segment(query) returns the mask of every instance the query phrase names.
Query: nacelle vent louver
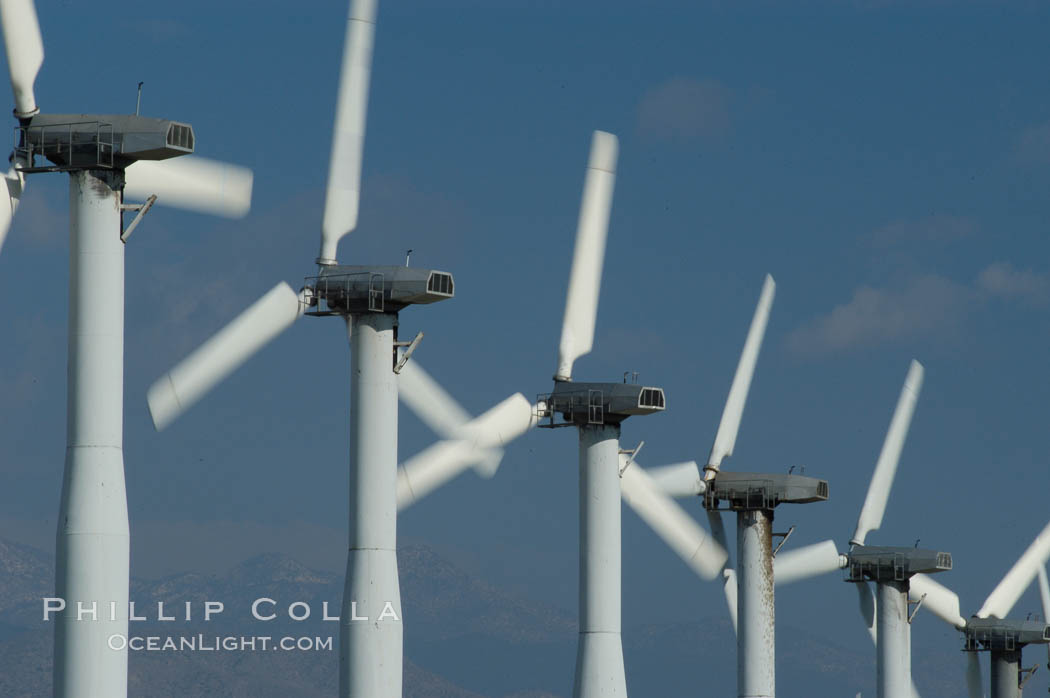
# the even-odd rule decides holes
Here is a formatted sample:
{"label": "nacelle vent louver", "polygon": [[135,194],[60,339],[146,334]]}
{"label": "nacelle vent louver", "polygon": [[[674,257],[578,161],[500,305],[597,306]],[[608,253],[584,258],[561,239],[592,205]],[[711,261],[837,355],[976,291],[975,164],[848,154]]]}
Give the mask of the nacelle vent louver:
{"label": "nacelle vent louver", "polygon": [[194,136],[191,126],[178,123],[172,123],[169,128],[167,134],[166,142],[168,146],[187,150],[188,152],[192,152],[194,148]]}
{"label": "nacelle vent louver", "polygon": [[432,272],[428,280],[427,287],[427,292],[434,293],[450,296],[454,296],[454,286],[451,274],[440,272]]}

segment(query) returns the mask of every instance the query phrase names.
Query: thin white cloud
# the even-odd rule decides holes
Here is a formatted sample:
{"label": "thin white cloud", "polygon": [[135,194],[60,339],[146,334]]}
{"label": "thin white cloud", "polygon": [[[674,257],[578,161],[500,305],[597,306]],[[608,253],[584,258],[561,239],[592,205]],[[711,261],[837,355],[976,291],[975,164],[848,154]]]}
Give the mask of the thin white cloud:
{"label": "thin white cloud", "polygon": [[654,139],[672,142],[691,141],[718,141],[726,136],[730,128],[730,120],[728,90],[716,81],[679,77],[670,79],[648,90],[643,96],[638,109],[638,128],[641,133]]}
{"label": "thin white cloud", "polygon": [[788,339],[789,347],[798,353],[811,354],[830,353],[863,345],[888,341],[947,328],[956,324],[964,314],[967,299],[972,295],[967,287],[940,276],[928,275],[912,278],[904,287],[879,289],[866,286],[858,288],[850,300],[792,332]]}
{"label": "thin white cloud", "polygon": [[981,270],[972,284],[961,284],[938,275],[916,275],[897,288],[874,288],[866,285],[858,288],[848,302],[839,305],[791,332],[787,339],[789,348],[800,354],[820,355],[880,343],[943,332],[960,327],[976,307],[980,307],[993,300],[1006,301],[1023,301],[1038,305],[1050,304],[1050,276],[1029,270],[1018,270],[1006,262],[996,262]]}
{"label": "thin white cloud", "polygon": [[1009,262],[997,262],[981,271],[977,279],[977,285],[980,290],[990,296],[1008,300],[1017,299],[1040,305],[1050,302],[1050,277],[1030,270],[1017,270]]}

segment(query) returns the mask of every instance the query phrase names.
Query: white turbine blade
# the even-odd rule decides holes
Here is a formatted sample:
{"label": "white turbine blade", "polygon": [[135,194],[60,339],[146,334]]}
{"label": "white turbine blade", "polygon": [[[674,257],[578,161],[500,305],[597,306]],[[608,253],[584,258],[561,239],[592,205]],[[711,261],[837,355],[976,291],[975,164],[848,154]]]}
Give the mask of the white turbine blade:
{"label": "white turbine blade", "polygon": [[1050,523],[1048,523],[988,597],[976,615],[980,618],[995,617],[1004,619],[1035,577],[1039,569],[1044,567],[1050,554]]}
{"label": "white turbine blade", "polygon": [[[729,566],[728,552],[726,561],[723,565],[722,573],[724,581],[723,592],[735,634],[737,630],[737,581],[735,570]],[[707,514],[711,535],[722,549],[728,551],[729,549],[724,523],[720,512],[708,510]]]}
{"label": "white turbine blade", "polygon": [[596,130],[593,135],[580,212],[563,322],[556,379],[570,380],[574,361],[592,350],[608,225],[613,193],[618,152],[618,141],[615,135]]}
{"label": "white turbine blade", "polygon": [[658,488],[670,497],[681,498],[700,495],[706,490],[706,486],[700,474],[698,464],[694,461],[656,467],[647,469],[648,474]]}
{"label": "white turbine blade", "polygon": [[773,561],[774,575],[774,581],[775,585],[781,585],[842,569],[846,564],[845,556],[840,555],[834,542],[830,540],[783,552],[777,554]]}
{"label": "white turbine blade", "polygon": [[522,435],[536,423],[532,404],[520,393],[516,393],[481,415],[455,430],[454,435],[457,439],[467,440],[485,449],[505,446]]}
{"label": "white turbine blade", "polygon": [[305,294],[297,294],[283,281],[268,292],[230,323],[184,359],[166,374],[153,383],[146,396],[156,429],[163,429],[276,336],[289,327],[302,313],[305,306]]}
{"label": "white turbine blade", "polygon": [[877,600],[868,582],[860,582],[855,584],[858,592],[860,608],[861,614],[873,643],[877,645],[877,629],[876,616]]}
{"label": "white turbine blade", "polygon": [[166,160],[156,161],[140,160],[127,167],[124,195],[126,199],[143,201],[151,195],[156,195],[158,204],[232,218],[243,217],[250,210],[253,179],[252,171],[243,167],[195,156],[184,156]]}
{"label": "white turbine blade", "polygon": [[899,460],[922,385],[924,371],[921,364],[914,360],[911,364],[870,483],[866,498],[860,513],[855,531],[850,541],[851,545],[863,545],[868,532],[878,529],[881,524]]}
{"label": "white turbine blade", "polygon": [[339,240],[357,226],[363,149],[366,121],[369,83],[371,71],[376,13],[376,0],[351,0],[349,10],[334,123],[322,227],[322,239],[319,261],[334,264]]}
{"label": "white turbine blade", "polygon": [[440,441],[404,462],[398,470],[396,490],[398,511],[403,510],[453,478],[470,465],[477,451],[474,445],[466,441]]}
{"label": "white turbine blade", "polygon": [[10,76],[16,108],[16,116],[23,117],[31,116],[38,111],[34,92],[34,83],[43,61],[44,54],[41,34],[33,0],[3,0],[0,4],[0,14]]}
{"label": "white turbine blade", "polygon": [[979,657],[977,652],[966,652],[967,658],[966,679],[969,698],[984,698],[984,682],[982,676],[982,671]]}
{"label": "white turbine blade", "polygon": [[[421,367],[416,359],[412,359],[403,366],[398,378],[398,386],[399,398],[416,413],[424,423],[443,439],[456,439],[458,430],[471,421],[471,416]],[[488,449],[486,456],[477,458],[472,464],[479,475],[485,478],[492,478],[497,471],[503,456],[502,450],[497,448]]]}
{"label": "white turbine blade", "polygon": [[727,558],[727,552],[704,532],[700,526],[671,499],[661,492],[648,475],[637,463],[633,463],[621,474],[621,491],[624,501],[703,579],[712,580],[720,573]]}
{"label": "white turbine blade", "polygon": [[481,460],[492,459],[492,447],[505,445],[523,434],[535,423],[532,406],[522,394],[516,393],[457,430],[457,439],[438,442],[407,461],[398,469],[397,496],[399,510],[409,506],[455,477],[465,469]]}
{"label": "white turbine blade", "polygon": [[724,458],[732,456],[747,397],[762,343],[775,293],[775,283],[771,275],[766,275],[761,293],[727,399],[707,464],[709,469],[705,475],[705,479],[712,479],[715,472],[719,469]]}
{"label": "white turbine blade", "polygon": [[912,576],[910,581],[909,598],[912,602],[917,602],[924,597],[922,608],[928,610],[952,626],[961,629],[966,625],[965,619],[961,616],[958,596],[953,592],[928,576],[920,573]]}
{"label": "white turbine blade", "polygon": [[0,192],[0,251],[2,251],[3,244],[19,202],[24,192],[24,176],[13,167],[3,176],[3,188]]}
{"label": "white turbine blade", "polygon": [[403,367],[397,378],[399,398],[432,430],[442,438],[450,438],[456,429],[470,421],[471,416],[412,358]]}
{"label": "white turbine blade", "polygon": [[1038,576],[1041,601],[1043,612],[1043,617],[1045,622],[1050,623],[1050,585],[1045,567],[1041,566],[1038,570]]}

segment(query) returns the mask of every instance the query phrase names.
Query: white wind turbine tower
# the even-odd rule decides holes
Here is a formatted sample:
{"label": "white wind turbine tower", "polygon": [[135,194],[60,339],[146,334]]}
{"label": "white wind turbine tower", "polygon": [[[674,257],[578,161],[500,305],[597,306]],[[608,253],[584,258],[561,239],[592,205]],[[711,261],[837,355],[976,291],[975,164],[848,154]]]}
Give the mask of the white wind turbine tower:
{"label": "white wind turbine tower", "polygon": [[[910,599],[915,602],[922,600],[923,606],[964,634],[964,649],[968,654],[966,680],[970,698],[981,698],[983,694],[981,669],[976,652],[989,651],[991,668],[990,698],[1020,698],[1024,680],[1022,674],[1032,675],[1036,667],[1023,671],[1021,664],[1023,646],[1030,644],[1050,644],[1050,587],[1046,582],[1045,566],[1050,554],[1050,524],[1047,524],[987,598],[979,610],[969,620],[961,617],[959,598],[954,592],[923,574],[917,574],[911,579]],[[1035,577],[1039,577],[1044,621],[1007,619],[1008,615]]]}
{"label": "white wind turbine tower", "polygon": [[[67,443],[56,543],[56,596],[65,600],[65,610],[56,615],[54,659],[54,696],[119,698],[127,693],[127,649],[112,649],[109,638],[128,635],[129,531],[123,461],[124,243],[153,202],[230,216],[244,215],[250,203],[252,177],[250,171],[192,157],[168,160],[194,151],[193,129],[184,123],[132,115],[43,114],[37,106],[33,87],[43,60],[43,45],[33,0],[0,0],[0,14],[18,124],[16,143],[6,178],[6,196],[0,193],[0,244],[6,235],[29,173],[66,172],[70,175],[70,257]],[[125,210],[139,210],[135,218],[125,229],[122,216]],[[147,199],[143,206],[125,205],[124,198]]]}
{"label": "white wind turbine tower", "polygon": [[[783,584],[848,567],[847,582],[855,583],[860,597],[860,608],[870,635],[876,645],[877,690],[880,698],[917,694],[912,681],[910,626],[914,613],[909,611],[908,598],[911,578],[918,573],[933,573],[952,569],[952,559],[949,553],[910,547],[887,547],[865,545],[867,535],[881,526],[900,456],[922,386],[924,371],[922,365],[912,360],[877,462],[847,553],[840,555],[834,542],[830,540],[783,553],[776,558],[774,566],[777,584]],[[876,595],[872,594],[868,581],[876,583]]]}
{"label": "white wind turbine tower", "polygon": [[[283,281],[151,386],[147,397],[156,427],[162,429],[303,314],[344,317],[350,343],[350,457],[349,548],[340,626],[340,695],[361,698],[396,698],[402,694],[403,633],[396,554],[397,412],[397,375],[415,344],[397,341],[398,315],[405,306],[443,301],[454,296],[453,276],[444,272],[400,266],[345,266],[336,264],[337,242],[357,225],[362,153],[376,11],[376,0],[351,0],[348,17],[330,160],[317,276],[311,277],[298,295]],[[406,344],[410,347],[399,361],[395,348]]]}
{"label": "white wind turbine tower", "polygon": [[407,507],[473,464],[484,474],[491,474],[499,461],[502,447],[542,420],[545,426],[576,426],[580,432],[580,634],[573,696],[589,698],[626,695],[620,628],[620,495],[701,577],[714,578],[727,556],[684,511],[660,491],[640,467],[634,467],[619,447],[619,424],[629,416],[663,410],[662,390],[625,383],[576,383],[569,381],[573,362],[592,348],[601,272],[615,171],[617,143],[613,135],[597,131],[593,137],[572,265],[555,390],[532,406],[518,393],[474,420],[418,366],[406,365],[398,380],[402,398],[444,439],[405,462],[398,472],[398,508]]}

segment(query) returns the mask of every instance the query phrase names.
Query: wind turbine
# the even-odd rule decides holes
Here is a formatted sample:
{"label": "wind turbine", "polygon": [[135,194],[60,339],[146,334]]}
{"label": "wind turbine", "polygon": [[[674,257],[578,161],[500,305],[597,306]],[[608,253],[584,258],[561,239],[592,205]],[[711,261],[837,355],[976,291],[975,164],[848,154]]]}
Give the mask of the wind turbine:
{"label": "wind turbine", "polygon": [[[772,276],[766,275],[727,398],[705,470],[719,467],[724,459],[733,453],[743,413],[775,296],[776,285]],[[651,468],[648,472],[661,490],[672,497],[688,497],[701,496],[707,491],[707,484],[695,460],[682,463]],[[729,566],[728,558],[720,573],[723,578],[723,590],[734,631],[737,632],[737,582],[735,569]],[[722,548],[728,550],[728,543],[720,512],[706,511],[712,534]]]}
{"label": "wind turbine", "polygon": [[[976,652],[989,651],[991,658],[990,698],[1020,698],[1023,684],[1021,663],[1023,646],[1030,644],[1050,644],[1050,586],[1046,585],[1045,566],[1050,554],[1050,524],[1047,524],[991,593],[977,612],[969,620],[961,617],[959,597],[953,592],[922,573],[913,576],[909,596],[915,602],[920,601],[937,616],[964,634],[964,650],[969,654],[966,678],[970,698],[979,698],[983,695],[981,670]],[[1039,580],[1044,620],[1013,620],[1006,618],[1023,593],[1037,576]]]}
{"label": "wind turbine", "polygon": [[340,695],[367,698],[398,698],[402,692],[403,634],[396,554],[397,414],[397,375],[408,355],[399,359],[395,349],[408,344],[397,341],[399,312],[410,305],[442,301],[454,296],[454,278],[446,272],[397,266],[345,266],[336,264],[337,242],[357,226],[362,153],[377,1],[351,0],[349,8],[330,159],[317,276],[309,277],[298,295],[283,281],[161,378],[149,389],[148,400],[155,424],[160,430],[302,315],[341,316],[346,322],[350,347],[350,446],[349,547],[340,625]]}
{"label": "wind turbine", "polygon": [[554,392],[541,396],[534,406],[517,393],[474,420],[417,365],[403,370],[398,380],[402,398],[444,439],[405,462],[398,473],[398,508],[405,508],[473,465],[490,474],[498,464],[502,447],[532,427],[576,426],[580,434],[580,630],[574,686],[575,697],[624,696],[626,691],[620,631],[621,583],[620,498],[624,499],[700,576],[713,579],[724,562],[727,554],[619,448],[620,423],[631,415],[656,413],[665,407],[661,389],[625,383],[578,383],[570,381],[573,362],[592,349],[602,266],[618,148],[615,136],[599,131],[593,137],[577,232]]}
{"label": "wind turbine", "polygon": [[[250,204],[252,175],[248,170],[192,157],[170,160],[195,151],[193,128],[185,123],[133,115],[41,114],[33,88],[45,54],[33,0],[0,0],[0,15],[18,123],[15,147],[0,198],[0,245],[6,234],[30,173],[65,172],[70,176],[70,257],[67,424],[67,442],[56,544],[56,596],[64,600],[65,609],[56,616],[54,655],[54,696],[122,697],[127,693],[127,650],[110,639],[128,636],[129,532],[123,458],[124,246],[128,236],[154,202],[229,216],[243,216]],[[124,211],[139,211],[127,228],[123,224]],[[125,198],[147,199],[142,207],[123,203]]]}
{"label": "wind turbine", "polygon": [[691,542],[675,546],[692,565],[711,579],[725,562],[726,553],[697,526],[662,494],[640,468],[621,463],[620,426],[627,417],[661,412],[665,406],[663,389],[626,383],[574,382],[571,375],[575,360],[592,350],[607,230],[614,183],[618,144],[615,136],[599,131],[594,134],[582,202],[564,315],[554,390],[540,397],[539,426],[550,428],[572,426],[579,432],[580,502],[580,626],[574,684],[574,698],[591,698],[626,695],[621,636],[621,575],[620,494],[671,543],[680,537]]}
{"label": "wind turbine", "polygon": [[737,672],[738,694],[742,698],[772,698],[775,694],[775,645],[772,526],[774,508],[783,503],[805,503],[827,500],[829,487],[826,481],[795,474],[729,473],[720,471],[723,461],[733,453],[743,411],[773,299],[774,289],[771,277],[767,277],[729,393],[718,430],[702,476],[695,461],[653,469],[652,475],[666,493],[676,496],[702,496],[714,539],[724,546],[727,542],[720,511],[726,509],[737,512],[737,569],[723,568],[724,592],[737,635]]}
{"label": "wind turbine", "polygon": [[[880,698],[917,694],[911,678],[911,653],[910,624],[914,614],[909,612],[908,597],[911,577],[919,573],[933,573],[952,569],[952,559],[949,553],[910,547],[865,546],[866,535],[881,526],[898,463],[923,382],[924,370],[921,364],[912,360],[865,498],[847,554],[840,554],[831,540],[783,553],[774,560],[775,578],[779,585],[848,567],[847,582],[855,582],[860,598],[860,608],[877,650],[877,690]],[[867,581],[876,582],[877,593],[874,597]]]}

